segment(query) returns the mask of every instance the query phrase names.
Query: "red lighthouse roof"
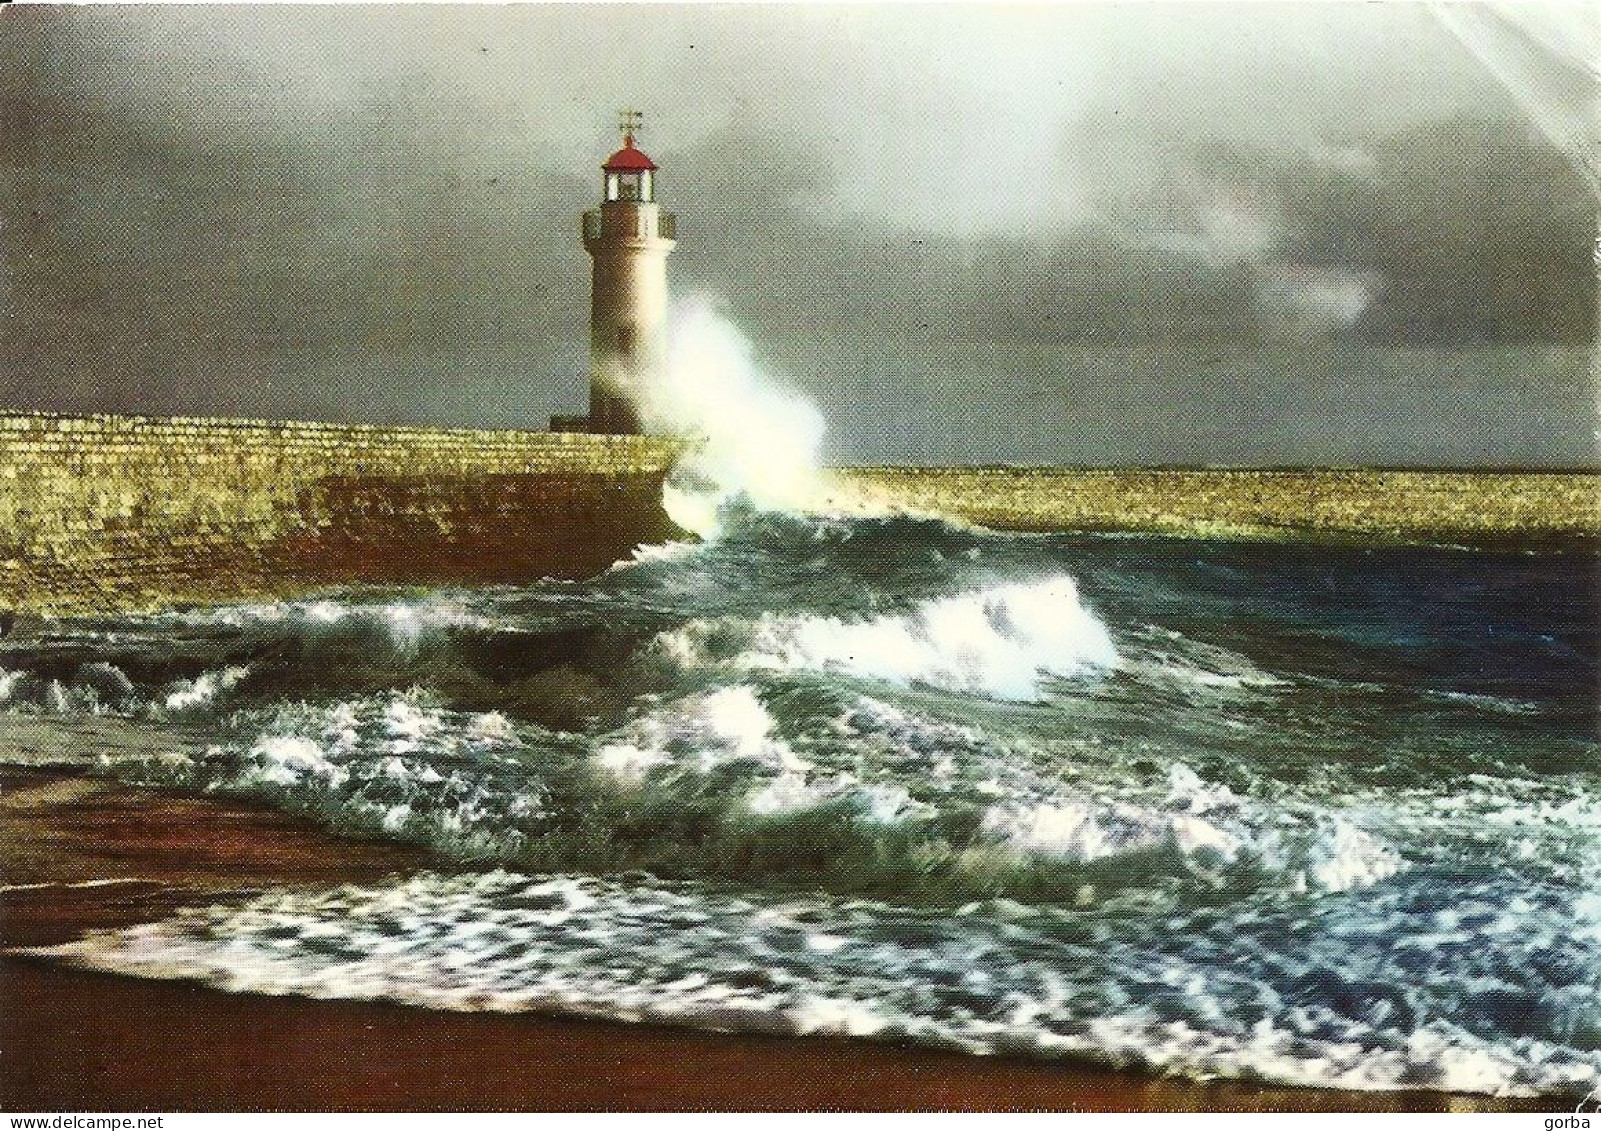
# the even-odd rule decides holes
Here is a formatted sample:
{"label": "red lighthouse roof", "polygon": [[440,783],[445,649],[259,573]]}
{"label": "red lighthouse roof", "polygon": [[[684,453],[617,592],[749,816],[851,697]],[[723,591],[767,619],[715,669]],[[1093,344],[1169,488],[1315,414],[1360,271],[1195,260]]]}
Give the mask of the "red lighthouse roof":
{"label": "red lighthouse roof", "polygon": [[635,147],[631,134],[624,137],[624,146],[610,157],[603,166],[603,171],[610,173],[640,172],[657,170],[658,166],[643,152]]}

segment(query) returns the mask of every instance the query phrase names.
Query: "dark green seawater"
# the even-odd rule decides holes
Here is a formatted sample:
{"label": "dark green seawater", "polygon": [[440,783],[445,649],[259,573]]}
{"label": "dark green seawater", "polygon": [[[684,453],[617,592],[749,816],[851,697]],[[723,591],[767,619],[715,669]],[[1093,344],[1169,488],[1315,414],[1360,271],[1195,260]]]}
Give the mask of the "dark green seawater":
{"label": "dark green seawater", "polygon": [[118,714],[149,730],[159,756],[101,760],[100,772],[143,783],[258,798],[341,831],[433,847],[439,867],[392,887],[286,890],[55,948],[61,958],[124,973],[201,979],[229,989],[397,1000],[441,1009],[557,1011],[759,1032],[827,1033],[1317,1085],[1587,1095],[1601,1083],[1601,751],[1596,730],[1601,599],[1594,553],[1233,544],[1151,538],[999,535],[909,519],[813,519],[744,513],[712,544],[652,548],[594,581],[472,591],[345,594],[320,600],[47,625],[0,640],[0,707],[55,717]]}

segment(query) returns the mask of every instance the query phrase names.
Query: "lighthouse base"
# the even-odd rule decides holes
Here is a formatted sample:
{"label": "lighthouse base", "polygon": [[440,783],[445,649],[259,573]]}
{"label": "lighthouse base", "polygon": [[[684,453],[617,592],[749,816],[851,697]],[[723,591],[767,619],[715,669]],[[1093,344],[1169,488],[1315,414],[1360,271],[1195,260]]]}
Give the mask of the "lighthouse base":
{"label": "lighthouse base", "polygon": [[592,380],[590,394],[590,412],[586,415],[556,415],[551,418],[550,431],[555,432],[576,432],[611,435],[644,435],[644,430],[637,409],[626,396]]}
{"label": "lighthouse base", "polygon": [[631,416],[621,419],[597,420],[593,415],[553,415],[550,420],[550,431],[554,433],[581,433],[605,435],[645,435],[644,431],[636,419]]}
{"label": "lighthouse base", "polygon": [[588,415],[553,415],[550,420],[550,431],[556,433],[591,433],[595,431],[591,419]]}

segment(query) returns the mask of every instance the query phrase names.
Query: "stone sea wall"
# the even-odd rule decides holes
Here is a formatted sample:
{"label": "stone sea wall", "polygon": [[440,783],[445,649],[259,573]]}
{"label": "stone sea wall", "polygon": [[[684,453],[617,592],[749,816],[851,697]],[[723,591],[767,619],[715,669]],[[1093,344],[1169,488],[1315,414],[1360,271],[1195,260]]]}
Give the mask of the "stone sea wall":
{"label": "stone sea wall", "polygon": [[838,473],[846,485],[875,499],[997,528],[1024,531],[1109,530],[1220,537],[1426,542],[1527,547],[1589,543],[1601,539],[1601,475],[1590,473],[1469,471],[1303,470],[1190,470],[981,467],[977,468],[855,468]]}
{"label": "stone sea wall", "polygon": [[228,420],[28,415],[0,415],[0,616],[37,611],[83,612],[288,594],[355,582],[479,584],[596,573],[639,543],[671,536],[675,530],[660,509],[660,486],[679,448],[670,441],[633,437]]}
{"label": "stone sea wall", "polygon": [[[683,536],[660,509],[661,485],[682,445],[663,439],[585,434],[356,426],[317,423],[0,414],[0,632],[13,616],[39,612],[83,613],[291,595],[352,584],[476,585],[595,574],[642,543]],[[1217,537],[1346,539],[1530,546],[1601,542],[1601,477],[1594,474],[1388,471],[1118,470],[997,468],[845,468],[834,473],[842,489],[896,506],[1016,531],[1115,530]]]}

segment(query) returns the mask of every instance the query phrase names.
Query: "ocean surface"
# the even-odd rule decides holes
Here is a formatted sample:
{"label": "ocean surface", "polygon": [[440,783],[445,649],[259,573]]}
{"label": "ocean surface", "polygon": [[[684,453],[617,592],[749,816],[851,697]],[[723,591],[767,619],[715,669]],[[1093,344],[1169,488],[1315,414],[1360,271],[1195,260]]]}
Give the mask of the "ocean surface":
{"label": "ocean surface", "polygon": [[150,736],[147,753],[97,757],[93,771],[141,785],[255,799],[345,833],[431,847],[438,867],[388,885],[277,889],[44,951],[90,968],[274,994],[399,1001],[439,1010],[542,1011],[775,1034],[824,1034],[1306,1085],[1586,1095],[1601,1085],[1601,749],[1596,728],[1601,596],[1595,555],[1221,543],[1141,537],[1003,535],[910,518],[808,518],[741,512],[714,542],[650,547],[594,580],[462,591],[356,592],[324,599],[48,624],[0,639],[0,709],[65,725],[89,716],[121,715]]}

